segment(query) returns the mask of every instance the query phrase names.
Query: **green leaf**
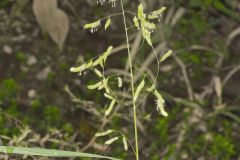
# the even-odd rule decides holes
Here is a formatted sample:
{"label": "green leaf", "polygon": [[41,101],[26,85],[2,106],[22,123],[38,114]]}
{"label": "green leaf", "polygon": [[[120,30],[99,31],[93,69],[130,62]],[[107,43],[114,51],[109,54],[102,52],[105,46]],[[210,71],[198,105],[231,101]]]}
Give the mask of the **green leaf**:
{"label": "green leaf", "polygon": [[105,115],[108,116],[111,112],[116,102],[115,98],[114,100],[111,101],[110,105],[106,111],[105,110]]}
{"label": "green leaf", "polygon": [[134,101],[136,101],[139,95],[145,84],[145,81],[144,78],[138,86],[134,94]]}
{"label": "green leaf", "polygon": [[111,24],[111,20],[112,19],[108,18],[105,24],[105,30],[107,30],[107,29],[110,25]]}
{"label": "green leaf", "polygon": [[55,157],[80,157],[97,158],[106,159],[115,160],[119,160],[121,159],[110,157],[94,154],[80,152],[76,152],[60,150],[50,149],[34,148],[20,147],[4,146],[0,146],[0,153],[13,154],[29,155],[34,156],[38,156]]}
{"label": "green leaf", "polygon": [[119,137],[115,137],[105,142],[106,145],[110,145],[111,144],[119,139]]}
{"label": "green leaf", "polygon": [[114,132],[114,130],[108,129],[108,130],[103,132],[99,132],[95,134],[95,137],[102,137],[107,135],[113,132]]}

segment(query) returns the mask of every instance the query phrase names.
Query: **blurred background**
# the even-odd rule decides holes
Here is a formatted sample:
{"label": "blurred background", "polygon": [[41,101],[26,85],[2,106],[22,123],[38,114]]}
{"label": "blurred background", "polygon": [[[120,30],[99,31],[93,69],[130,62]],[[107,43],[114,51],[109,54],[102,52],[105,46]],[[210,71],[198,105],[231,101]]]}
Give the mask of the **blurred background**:
{"label": "blurred background", "polygon": [[[3,145],[52,148],[104,154],[129,160],[134,158],[131,150],[125,152],[120,142],[109,147],[104,145],[105,138],[94,139],[94,134],[100,130],[105,130],[111,128],[121,131],[129,137],[131,143],[134,144],[132,114],[131,108],[121,106],[118,111],[110,119],[103,118],[105,104],[108,103],[101,93],[87,89],[86,85],[97,80],[92,73],[88,72],[80,76],[70,73],[70,67],[79,65],[101,53],[110,45],[114,46],[114,51],[108,60],[106,68],[107,73],[124,73],[128,70],[124,29],[122,25],[121,16],[112,19],[112,24],[106,32],[102,26],[95,34],[83,29],[83,25],[109,15],[121,12],[119,0],[114,8],[107,2],[102,6],[94,0],[58,0],[23,0],[0,0],[0,138]],[[240,66],[240,0],[147,0],[141,1],[148,12],[166,6],[167,10],[161,17],[157,29],[152,35],[152,39],[155,50],[160,55],[170,49],[174,51],[173,55],[161,64],[157,85],[166,101],[166,109],[169,115],[167,118],[162,117],[156,110],[154,98],[150,96],[138,107],[138,121],[140,156],[142,160],[240,160]],[[142,42],[141,34],[136,29],[130,29],[130,41],[134,62],[134,66],[142,71],[154,76],[157,70],[156,61],[150,47]],[[136,12],[139,1],[123,0],[126,10]],[[0,155],[1,159],[40,159],[37,157],[28,157]],[[127,25],[132,26],[132,15],[127,15]],[[142,77],[136,73],[137,80]],[[127,77],[123,81],[130,81]],[[137,52],[138,47],[142,49]]]}

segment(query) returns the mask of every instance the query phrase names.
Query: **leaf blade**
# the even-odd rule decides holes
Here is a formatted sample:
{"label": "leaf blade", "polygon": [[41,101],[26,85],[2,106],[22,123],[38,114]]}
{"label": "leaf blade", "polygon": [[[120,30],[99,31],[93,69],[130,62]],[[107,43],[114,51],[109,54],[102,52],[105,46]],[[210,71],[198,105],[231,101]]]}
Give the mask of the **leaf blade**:
{"label": "leaf blade", "polygon": [[38,156],[56,157],[80,157],[97,158],[115,160],[120,160],[120,159],[112,157],[105,156],[94,154],[80,152],[76,152],[60,150],[51,149],[35,148],[22,147],[4,146],[0,146],[0,153],[13,154],[27,155]]}

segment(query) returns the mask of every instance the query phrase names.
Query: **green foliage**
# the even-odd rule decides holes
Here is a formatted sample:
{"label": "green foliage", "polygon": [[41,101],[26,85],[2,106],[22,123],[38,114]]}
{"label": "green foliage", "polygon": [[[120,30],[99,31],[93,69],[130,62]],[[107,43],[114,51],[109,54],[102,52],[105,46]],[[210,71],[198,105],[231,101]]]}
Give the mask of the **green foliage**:
{"label": "green foliage", "polygon": [[167,118],[163,118],[165,119],[158,119],[158,120],[154,129],[155,131],[158,135],[160,139],[160,144],[165,145],[167,145],[169,133],[168,127],[169,129],[169,119]]}
{"label": "green foliage", "polygon": [[20,88],[18,84],[17,85],[16,81],[10,78],[8,79],[3,80],[3,82],[1,82],[0,87],[0,101],[9,100],[10,100],[16,96]]}
{"label": "green foliage", "polygon": [[73,133],[74,131],[74,129],[71,123],[65,123],[63,126],[63,130],[67,132],[68,133]]}
{"label": "green foliage", "polygon": [[11,1],[7,0],[1,0],[0,3],[0,8],[2,8],[6,7],[12,3]]}
{"label": "green foliage", "polygon": [[21,62],[27,61],[26,60],[26,54],[22,52],[17,52],[16,55],[16,59]]}
{"label": "green foliage", "polygon": [[[195,139],[195,143],[192,145],[189,144],[189,146],[194,153],[196,157],[199,153],[204,153],[205,157],[210,157],[216,159],[225,160],[230,159],[234,156],[236,155],[236,150],[234,145],[231,139],[220,134],[213,133],[213,134],[208,133],[208,134],[197,136]],[[208,148],[204,148],[207,150],[203,150],[205,149],[201,147],[203,146],[206,146]],[[209,136],[213,138],[211,138],[209,140]]]}
{"label": "green foliage", "polygon": [[219,135],[213,135],[213,139],[210,147],[208,151],[208,152],[211,157],[215,157],[216,159],[220,159],[224,160],[229,159],[234,155],[237,153],[236,152],[235,148],[230,139],[222,135],[218,134]]}
{"label": "green foliage", "polygon": [[194,31],[196,31],[196,34],[199,35],[204,33],[204,31],[205,33],[208,27],[209,27],[209,23],[208,22],[205,18],[200,15],[193,15],[191,19],[191,23],[193,27]]}
{"label": "green foliage", "polygon": [[44,110],[44,114],[45,118],[48,122],[53,123],[59,122],[60,116],[60,112],[59,107],[58,107],[54,105],[47,105]]}
{"label": "green foliage", "polygon": [[40,108],[41,106],[41,102],[39,100],[35,99],[36,100],[32,100],[31,103],[31,107],[34,109]]}
{"label": "green foliage", "polygon": [[34,148],[19,147],[5,146],[0,146],[0,153],[15,154],[33,155],[38,156],[55,157],[81,157],[98,158],[104,159],[117,160],[121,160],[119,159],[105,156],[101,156],[99,155],[86,153],[76,152],[67,151],[59,150],[48,149]]}

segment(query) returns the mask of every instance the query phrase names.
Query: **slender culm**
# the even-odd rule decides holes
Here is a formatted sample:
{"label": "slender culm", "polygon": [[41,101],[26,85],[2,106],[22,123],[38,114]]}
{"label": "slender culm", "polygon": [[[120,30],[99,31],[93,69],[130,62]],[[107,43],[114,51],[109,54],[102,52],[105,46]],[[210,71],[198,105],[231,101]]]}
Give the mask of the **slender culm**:
{"label": "slender culm", "polygon": [[130,47],[129,43],[127,27],[126,23],[125,12],[123,4],[123,1],[121,0],[121,5],[123,18],[125,31],[126,37],[127,48],[128,54],[128,58],[130,67],[131,83],[132,95],[133,109],[134,125],[135,144],[136,160],[139,160],[138,142],[138,138],[137,121],[136,104],[134,98],[135,97],[134,92],[135,88],[134,90],[134,80],[133,69],[131,55],[130,51]]}

